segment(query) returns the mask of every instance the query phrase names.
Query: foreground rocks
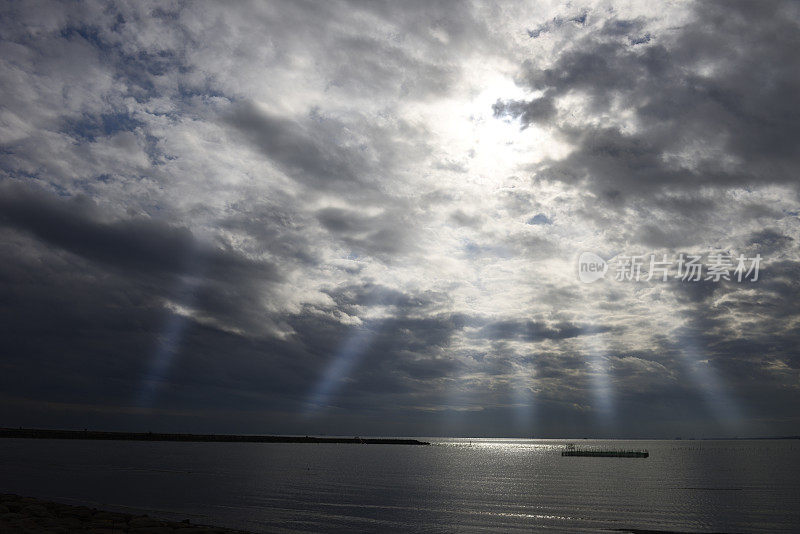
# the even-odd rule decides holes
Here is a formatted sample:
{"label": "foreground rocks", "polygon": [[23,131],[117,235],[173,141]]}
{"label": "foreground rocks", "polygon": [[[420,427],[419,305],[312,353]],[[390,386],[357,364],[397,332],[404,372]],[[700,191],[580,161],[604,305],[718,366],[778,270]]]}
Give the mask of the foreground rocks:
{"label": "foreground rocks", "polygon": [[75,506],[51,502],[10,494],[1,494],[0,499],[0,530],[3,534],[28,533],[61,533],[66,534],[83,532],[95,534],[113,534],[130,533],[153,534],[171,534],[179,532],[183,534],[243,534],[239,531],[191,524],[188,519],[182,522],[171,522],[154,519],[147,516],[102,511],[84,506]]}

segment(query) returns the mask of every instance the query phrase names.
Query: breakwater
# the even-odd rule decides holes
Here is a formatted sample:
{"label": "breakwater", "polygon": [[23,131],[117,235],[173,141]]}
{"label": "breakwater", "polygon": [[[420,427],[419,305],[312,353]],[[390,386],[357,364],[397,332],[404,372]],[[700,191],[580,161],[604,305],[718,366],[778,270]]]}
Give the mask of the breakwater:
{"label": "breakwater", "polygon": [[266,443],[302,443],[377,444],[427,445],[431,443],[412,439],[388,438],[332,437],[300,436],[249,435],[213,434],[159,433],[148,432],[144,433],[95,431],[60,430],[40,429],[6,429],[0,429],[0,438],[55,439],[102,440],[147,441],[198,442],[229,442]]}

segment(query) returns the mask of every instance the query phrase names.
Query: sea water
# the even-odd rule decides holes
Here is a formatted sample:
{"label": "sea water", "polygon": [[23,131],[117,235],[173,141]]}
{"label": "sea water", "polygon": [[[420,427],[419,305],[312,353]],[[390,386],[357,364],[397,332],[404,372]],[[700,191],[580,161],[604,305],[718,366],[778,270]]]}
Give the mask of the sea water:
{"label": "sea water", "polygon": [[431,446],[327,444],[198,443],[0,439],[0,491],[108,509],[264,532],[506,532],[544,531],[593,532],[630,528],[690,532],[787,532],[800,530],[800,440],[646,441],[576,441],[577,445],[627,449],[649,449],[648,459],[561,457],[565,440],[450,439],[422,438],[432,442]]}

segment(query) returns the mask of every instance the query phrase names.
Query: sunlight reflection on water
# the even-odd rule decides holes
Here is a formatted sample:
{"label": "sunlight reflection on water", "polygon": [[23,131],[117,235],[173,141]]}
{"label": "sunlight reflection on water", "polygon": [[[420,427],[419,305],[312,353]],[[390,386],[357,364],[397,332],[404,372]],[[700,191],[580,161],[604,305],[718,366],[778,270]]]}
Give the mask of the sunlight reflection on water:
{"label": "sunlight reflection on water", "polygon": [[281,530],[342,532],[429,531],[441,532],[470,531],[521,532],[540,529],[571,532],[626,528],[680,531],[750,532],[791,532],[800,521],[800,484],[797,441],[639,441],[575,440],[583,446],[650,449],[650,459],[560,457],[566,440],[454,439],[422,438],[432,441],[432,446],[303,444],[96,442],[0,439],[0,470],[4,491],[91,504],[102,508],[148,511],[170,518],[195,520],[263,532]]}

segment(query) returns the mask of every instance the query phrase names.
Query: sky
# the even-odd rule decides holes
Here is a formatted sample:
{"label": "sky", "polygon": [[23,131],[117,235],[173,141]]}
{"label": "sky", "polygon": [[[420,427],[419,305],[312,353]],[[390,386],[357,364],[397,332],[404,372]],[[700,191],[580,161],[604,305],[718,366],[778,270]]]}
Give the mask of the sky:
{"label": "sky", "polygon": [[[263,2],[3,2],[0,20],[0,426],[116,430],[408,436],[630,437],[776,436],[800,432],[800,3],[771,1],[635,2],[275,1]],[[633,257],[668,261],[666,275],[633,277]],[[694,255],[706,269],[699,280],[683,279],[677,259]],[[747,260],[748,272],[706,277],[725,258]],[[583,252],[608,269],[595,281],[581,280]]]}

